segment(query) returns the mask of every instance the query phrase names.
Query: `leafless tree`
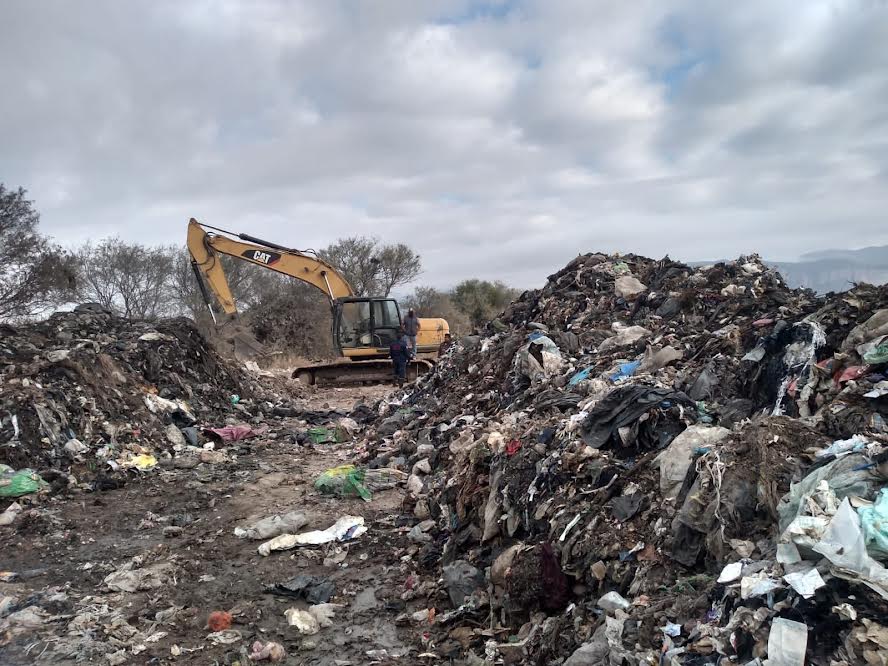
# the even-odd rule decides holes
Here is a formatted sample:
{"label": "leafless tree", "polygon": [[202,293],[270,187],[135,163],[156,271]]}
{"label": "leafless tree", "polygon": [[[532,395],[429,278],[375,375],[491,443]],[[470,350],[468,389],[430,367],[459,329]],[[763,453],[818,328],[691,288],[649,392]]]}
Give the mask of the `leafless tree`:
{"label": "leafless tree", "polygon": [[29,200],[24,189],[9,190],[0,182],[0,319],[34,316],[40,313],[64,298],[64,292],[74,288],[74,271],[70,256],[38,231],[39,215]]}
{"label": "leafless tree", "polygon": [[381,245],[378,239],[365,237],[350,237],[337,241],[321,251],[318,255],[345,275],[357,296],[389,296],[395,287],[409,283],[421,273],[421,261],[419,256],[405,244]]}
{"label": "leafless tree", "polygon": [[177,249],[167,246],[147,246],[136,243],[126,243],[115,237],[104,239],[97,244],[87,243],[76,252],[78,267],[78,294],[81,299],[93,301],[122,316],[135,319],[151,319],[174,313],[175,309],[171,291]]}
{"label": "leafless tree", "polygon": [[419,255],[405,244],[384,245],[379,249],[377,257],[379,268],[377,283],[380,289],[379,295],[389,296],[394,288],[411,282],[421,274],[421,261]]}

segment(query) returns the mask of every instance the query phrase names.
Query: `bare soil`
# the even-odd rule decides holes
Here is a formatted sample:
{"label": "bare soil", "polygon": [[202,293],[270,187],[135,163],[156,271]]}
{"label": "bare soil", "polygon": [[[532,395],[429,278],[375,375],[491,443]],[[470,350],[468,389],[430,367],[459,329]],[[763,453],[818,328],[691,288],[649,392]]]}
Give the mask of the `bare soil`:
{"label": "bare soil", "polygon": [[[14,524],[0,529],[0,579],[0,599],[11,596],[17,609],[36,607],[44,612],[38,626],[0,636],[0,664],[124,663],[129,664],[249,664],[246,654],[254,641],[279,641],[287,650],[286,664],[315,664],[420,663],[423,627],[394,625],[396,616],[429,606],[428,598],[411,598],[419,580],[413,558],[419,548],[406,538],[413,521],[401,516],[402,489],[380,491],[368,502],[320,495],[312,483],[323,470],[355,459],[352,443],[298,446],[285,437],[265,438],[236,446],[236,462],[185,469],[153,469],[130,478],[125,487],[104,492],[70,494],[32,500]],[[304,512],[310,522],[305,529],[325,529],[342,515],[364,516],[369,532],[345,544],[257,555],[260,542],[235,538],[233,529],[267,516],[295,510]],[[342,604],[332,626],[313,636],[303,636],[286,622],[285,609],[307,607],[306,603],[266,592],[264,587],[300,574],[320,575],[336,583],[333,603]],[[103,580],[137,555],[145,557],[145,564],[172,563],[171,572],[163,587],[130,593],[110,591]],[[385,387],[316,390],[306,406],[310,409],[350,409],[356,402],[384,395]],[[230,645],[214,645],[208,638],[207,617],[214,610],[230,611],[242,639]],[[269,423],[271,434],[306,428],[296,418]],[[143,640],[160,632],[167,634],[151,642]],[[377,653],[366,654],[372,650],[387,650],[388,658]]]}

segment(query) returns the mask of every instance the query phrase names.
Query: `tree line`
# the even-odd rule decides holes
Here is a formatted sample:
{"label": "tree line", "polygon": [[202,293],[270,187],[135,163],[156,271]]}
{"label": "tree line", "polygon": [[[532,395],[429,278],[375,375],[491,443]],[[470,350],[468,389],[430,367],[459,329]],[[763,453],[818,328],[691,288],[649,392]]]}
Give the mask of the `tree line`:
{"label": "tree line", "polygon": [[[125,318],[144,319],[179,316],[191,317],[209,334],[213,328],[194,275],[186,248],[175,245],[145,245],[111,237],[70,249],[63,248],[39,232],[39,214],[24,189],[11,190],[0,183],[0,319],[11,320],[39,316],[65,303],[93,302]],[[223,266],[243,319],[260,342],[280,348],[289,346],[316,356],[329,352],[329,309],[325,296],[309,285],[249,263],[222,256]],[[415,282],[423,270],[420,256],[405,244],[386,244],[374,238],[353,237],[336,240],[317,254],[344,274],[358,296],[388,296],[405,285]],[[456,335],[465,334],[496,316],[519,293],[501,282],[468,279],[447,290],[421,285],[401,301],[402,308],[413,307],[421,317],[445,317]]]}

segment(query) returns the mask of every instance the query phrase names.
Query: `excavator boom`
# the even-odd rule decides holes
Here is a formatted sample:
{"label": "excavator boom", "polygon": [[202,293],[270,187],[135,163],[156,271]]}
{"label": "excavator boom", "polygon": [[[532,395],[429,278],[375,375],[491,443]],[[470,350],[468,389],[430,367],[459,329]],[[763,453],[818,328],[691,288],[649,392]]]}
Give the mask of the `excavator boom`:
{"label": "excavator boom", "polygon": [[339,272],[321,259],[244,234],[237,236],[253,242],[245,242],[222,235],[209,233],[193,217],[188,224],[187,246],[192,258],[193,265],[217,300],[223,311],[228,314],[236,314],[237,308],[218,254],[224,254],[303,281],[321,290],[333,303],[336,299],[354,296],[351,286]]}

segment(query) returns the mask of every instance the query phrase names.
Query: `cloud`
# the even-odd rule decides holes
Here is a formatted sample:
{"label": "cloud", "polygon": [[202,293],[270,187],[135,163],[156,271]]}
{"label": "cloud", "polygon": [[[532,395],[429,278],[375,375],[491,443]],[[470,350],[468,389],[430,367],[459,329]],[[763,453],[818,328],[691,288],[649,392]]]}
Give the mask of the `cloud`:
{"label": "cloud", "polygon": [[888,6],[872,0],[814,0],[704,4],[685,1],[625,3],[528,0],[357,3],[210,0],[121,3],[101,0],[75,6],[61,0],[45,0],[8,6],[0,30],[0,58],[5,65],[0,143],[0,178],[10,186],[26,186],[41,211],[44,229],[66,244],[113,234],[145,243],[182,241],[188,217],[300,247],[320,247],[341,236],[362,234],[411,243],[424,257],[423,282],[445,287],[467,277],[501,278],[522,287],[536,285],[577,253],[601,249],[698,260],[752,251],[787,260],[811,250],[888,243],[886,169],[888,138],[888,74],[883,56],[888,37]]}

